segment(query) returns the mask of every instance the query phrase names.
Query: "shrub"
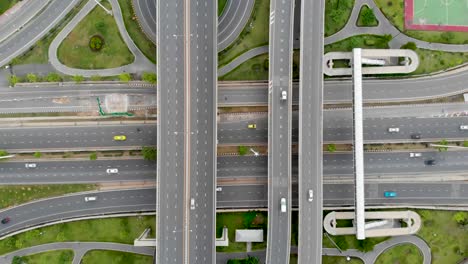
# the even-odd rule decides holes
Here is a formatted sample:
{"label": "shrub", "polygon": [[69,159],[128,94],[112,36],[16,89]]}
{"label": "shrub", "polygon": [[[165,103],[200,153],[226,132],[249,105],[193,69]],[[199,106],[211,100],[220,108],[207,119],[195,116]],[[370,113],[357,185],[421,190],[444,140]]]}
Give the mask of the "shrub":
{"label": "shrub", "polygon": [[53,72],[50,72],[47,76],[46,78],[48,82],[60,82],[62,81],[62,77],[57,73]]}
{"label": "shrub", "polygon": [[34,157],[37,158],[41,158],[42,154],[42,153],[38,151],[34,153]]}
{"label": "shrub", "polygon": [[89,159],[92,160],[97,160],[97,154],[98,153],[94,152],[90,154]]}
{"label": "shrub", "polygon": [[334,144],[328,144],[327,146],[327,150],[330,152],[335,152],[336,150],[336,145]]}
{"label": "shrub", "polygon": [[89,46],[92,51],[99,51],[103,48],[104,44],[104,40],[101,36],[97,35],[93,35],[95,36],[92,36],[89,42]]}
{"label": "shrub", "polygon": [[93,81],[99,81],[103,78],[102,77],[98,75],[94,75],[89,78]]}
{"label": "shrub", "polygon": [[9,84],[12,88],[13,87],[19,82],[19,78],[15,75],[12,75],[8,77]]}
{"label": "shrub", "polygon": [[130,74],[128,73],[121,73],[119,76],[120,81],[125,82],[129,82],[132,78]]}
{"label": "shrub", "polygon": [[142,79],[147,82],[153,84],[155,84],[157,81],[157,77],[155,73],[148,72],[144,72],[142,76]]}
{"label": "shrub", "polygon": [[80,82],[84,81],[84,77],[81,75],[75,75],[72,77],[75,82],[78,83],[82,83]]}
{"label": "shrub", "polygon": [[417,48],[416,44],[413,42],[409,42],[401,46],[401,49],[405,49],[416,50]]}
{"label": "shrub", "polygon": [[248,148],[245,146],[239,146],[238,149],[239,156],[240,155],[242,156],[247,154]]}
{"label": "shrub", "polygon": [[37,75],[30,73],[26,75],[26,78],[28,82],[32,83],[37,82]]}

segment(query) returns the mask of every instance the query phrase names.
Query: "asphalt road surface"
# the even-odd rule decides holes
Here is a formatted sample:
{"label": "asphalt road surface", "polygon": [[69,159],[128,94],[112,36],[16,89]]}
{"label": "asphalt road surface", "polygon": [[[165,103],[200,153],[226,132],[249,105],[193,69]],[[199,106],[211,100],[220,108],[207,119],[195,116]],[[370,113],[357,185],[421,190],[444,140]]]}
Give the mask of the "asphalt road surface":
{"label": "asphalt road surface", "polygon": [[[460,139],[462,140],[468,136],[468,130],[461,130],[459,125],[468,125],[468,117],[464,116],[441,117],[368,117],[364,119],[364,140],[366,143],[401,142],[418,142],[437,141],[443,139]],[[261,113],[249,117],[239,118],[236,120],[220,122],[218,126],[218,139],[220,144],[251,144],[266,143],[268,140],[268,122],[266,114]],[[352,115],[350,111],[324,111],[323,120],[323,139],[325,142],[348,143],[352,141]],[[292,142],[298,142],[298,112],[293,112],[292,119]],[[391,127],[398,127],[400,131],[397,133],[391,133],[387,130]],[[421,138],[416,140],[410,137],[415,134],[419,134]],[[255,129],[248,128],[248,124],[257,124]],[[413,111],[419,111],[419,107],[413,107]]]}
{"label": "asphalt road surface", "polygon": [[[74,218],[82,216],[99,215],[110,213],[137,212],[142,211],[154,211],[156,197],[155,189],[150,188],[148,189],[123,190],[74,195],[70,195],[33,202],[10,208],[2,211],[0,218],[10,217],[11,221],[9,223],[0,225],[0,235],[2,235],[28,227],[51,221],[55,221],[68,218]],[[85,196],[96,196],[98,201],[92,202],[85,202]]]}
{"label": "asphalt road surface", "polygon": [[229,0],[224,8],[222,15],[219,17],[218,28],[218,36],[217,34],[218,41],[217,46],[218,52],[223,50],[233,43],[238,37],[246,25],[249,19],[253,9],[255,1],[253,0]]}
{"label": "asphalt road surface", "polygon": [[322,243],[322,190],[323,156],[322,152],[323,136],[323,74],[322,70],[324,17],[325,4],[323,0],[301,1],[301,26],[300,77],[299,96],[300,100],[299,117],[299,158],[298,162],[299,178],[299,208],[298,253],[298,263],[321,263]]}
{"label": "asphalt road surface", "polygon": [[[269,107],[268,120],[268,174],[269,184],[268,193],[269,197],[268,208],[269,221],[268,221],[266,262],[272,264],[276,263],[283,264],[289,263],[290,253],[291,201],[291,136],[292,94],[292,64],[293,42],[294,1],[271,0],[270,5],[270,20],[269,46],[270,62],[268,102]],[[282,93],[286,93],[286,98],[283,97]]]}
{"label": "asphalt road surface", "polygon": [[[104,182],[146,181],[156,181],[156,163],[140,159],[126,160],[102,160],[98,159],[93,161],[42,161],[38,162],[33,160],[24,162],[2,162],[0,165],[0,184],[60,184],[58,183],[66,184]],[[107,169],[117,169],[118,173],[107,173]],[[28,168],[26,164],[36,164],[36,168]]]}
{"label": "asphalt road surface", "polygon": [[[151,125],[140,124],[136,125],[101,125],[97,126],[93,125],[87,126],[83,125],[75,126],[20,127],[5,127],[0,129],[0,135],[3,139],[0,143],[0,149],[17,151],[43,149],[59,150],[63,149],[65,151],[71,148],[92,149],[107,147],[152,146],[156,146],[156,125]],[[116,141],[112,138],[117,135],[126,135],[126,141]]]}
{"label": "asphalt road surface", "polygon": [[157,1],[158,34],[157,39],[158,46],[157,61],[158,86],[157,90],[159,113],[157,143],[158,150],[157,161],[157,171],[158,201],[156,209],[161,217],[157,217],[157,230],[156,263],[178,264],[184,263],[186,256],[185,244],[186,236],[186,223],[184,219],[189,201],[184,192],[185,188],[185,181],[186,155],[184,151],[185,145],[185,129],[184,125],[185,115],[185,68],[186,58],[184,52],[185,36],[184,15],[185,17],[184,0],[176,0],[174,1]]}
{"label": "asphalt road surface", "polygon": [[216,250],[215,245],[215,217],[216,205],[215,201],[216,163],[216,141],[217,125],[216,121],[217,105],[217,25],[217,0],[204,1],[198,0],[186,0],[190,5],[189,27],[190,39],[189,59],[190,71],[188,75],[188,97],[187,127],[189,170],[186,182],[190,198],[194,200],[194,207],[189,211],[188,220],[189,227],[188,238],[188,263],[214,263]]}

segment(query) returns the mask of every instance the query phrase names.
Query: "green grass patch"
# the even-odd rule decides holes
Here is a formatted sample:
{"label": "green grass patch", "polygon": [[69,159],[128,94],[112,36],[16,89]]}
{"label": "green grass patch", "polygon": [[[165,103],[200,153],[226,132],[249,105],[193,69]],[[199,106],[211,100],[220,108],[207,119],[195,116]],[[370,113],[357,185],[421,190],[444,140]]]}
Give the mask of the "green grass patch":
{"label": "green grass patch", "polygon": [[74,253],[72,250],[52,250],[54,251],[49,251],[22,257],[23,263],[32,264],[50,264],[54,263],[67,264],[71,264],[73,259]]}
{"label": "green grass patch", "polygon": [[134,239],[140,235],[149,226],[152,232],[149,237],[155,237],[155,216],[139,216],[137,217],[127,217],[87,220],[65,223],[32,230],[4,239],[0,241],[0,254],[4,254],[10,252],[20,249],[42,244],[56,242],[72,241],[91,242],[97,241],[133,244]]}
{"label": "green grass patch", "polygon": [[346,24],[349,19],[354,5],[354,0],[325,0],[325,37],[330,36],[336,33],[342,29]]}
{"label": "green grass patch", "polygon": [[96,190],[98,186],[91,184],[59,184],[55,185],[23,185],[1,186],[0,189],[0,207],[4,208],[17,205],[31,201],[43,198],[58,196],[69,193],[80,192],[85,191]]}
{"label": "green grass patch", "polygon": [[68,13],[56,27],[49,31],[49,33],[41,39],[33,46],[27,51],[23,54],[13,59],[10,63],[14,65],[25,64],[48,64],[48,51],[50,44],[55,37],[72,18],[80,11],[87,1],[82,0]]}
{"label": "green grass patch", "polygon": [[354,36],[325,46],[324,53],[336,51],[350,51],[354,48],[375,49],[388,49],[389,47],[388,43],[391,39],[390,35],[360,35]]}
{"label": "green grass patch", "polygon": [[218,17],[222,15],[220,14],[222,14],[225,7],[227,3],[227,0],[218,0]]}
{"label": "green grass patch", "polygon": [[375,16],[373,9],[369,8],[367,5],[363,5],[361,8],[356,25],[362,27],[369,27],[378,26],[378,21],[376,17]]}
{"label": "green grass patch", "polygon": [[452,52],[436,51],[416,48],[415,51],[418,54],[420,63],[417,69],[411,75],[433,73],[455,67],[464,63],[468,62],[468,52]]}
{"label": "green grass patch", "polygon": [[291,254],[290,257],[290,262],[288,263],[293,264],[297,264],[298,262],[298,255],[296,254]]}
{"label": "green grass patch", "polygon": [[380,255],[379,256],[374,264],[389,264],[393,263],[404,264],[419,264],[423,263],[423,258],[419,250],[415,245],[409,244],[402,244],[393,247],[387,250]]}
{"label": "green grass patch", "polygon": [[2,14],[9,9],[15,5],[20,0],[3,0],[1,1],[0,2],[0,15]]}
{"label": "green grass patch", "polygon": [[[64,64],[70,67],[82,69],[102,69],[118,67],[132,63],[134,59],[133,55],[129,50],[121,36],[113,16],[108,15],[101,7],[97,6],[84,18],[78,24],[63,41],[58,48],[58,59]],[[89,45],[90,39],[96,35],[101,36],[105,43],[100,51],[93,51]],[[111,9],[110,3],[104,0],[102,3],[106,8]]]}
{"label": "green grass patch", "polygon": [[455,211],[416,210],[415,211],[421,216],[423,221],[421,229],[416,234],[426,241],[431,249],[432,259],[432,264],[458,263],[465,258],[468,257],[468,238],[467,225],[463,226],[458,224],[453,218],[457,212]]}
{"label": "green grass patch", "polygon": [[[355,235],[335,236],[329,235],[330,238],[339,246],[341,250],[354,249],[358,249],[361,251],[367,252],[371,249],[376,245],[390,238],[391,237],[385,237],[367,238],[364,240],[357,240]],[[322,246],[328,248],[337,248],[330,240],[326,235],[323,235],[323,241]]]}
{"label": "green grass patch", "polygon": [[241,64],[230,72],[218,78],[220,80],[226,81],[245,80],[268,80],[268,58],[269,58],[268,54],[262,54],[248,60]]}
{"label": "green grass patch", "polygon": [[468,34],[465,32],[451,32],[429,31],[405,30],[404,25],[404,0],[375,0],[376,4],[387,18],[394,25],[402,32],[407,35],[424,41],[431,42],[453,44],[468,44]]}
{"label": "green grass patch", "polygon": [[223,228],[225,225],[228,229],[229,245],[228,247],[216,247],[217,252],[240,252],[246,250],[246,243],[239,243],[235,242],[235,229],[263,229],[264,235],[264,242],[260,243],[252,243],[252,250],[266,249],[267,224],[267,212],[248,211],[250,212],[232,213],[217,213],[216,218],[216,237],[221,237]]}
{"label": "green grass patch", "polygon": [[350,262],[346,260],[346,257],[336,256],[322,256],[322,264],[363,264],[363,263],[360,259],[356,258],[351,258]]}
{"label": "green grass patch", "polygon": [[224,50],[218,53],[218,67],[221,67],[227,64],[243,53],[253,48],[261,46],[267,45],[269,41],[269,20],[270,0],[256,0],[254,6],[250,19],[237,39],[228,47]]}
{"label": "green grass patch", "polygon": [[156,56],[157,52],[156,49],[156,45],[150,40],[148,38],[139,26],[132,6],[131,1],[125,0],[119,0],[119,4],[121,9],[126,29],[129,35],[135,43],[136,45],[148,59],[154,63],[156,63]]}
{"label": "green grass patch", "polygon": [[93,250],[86,253],[81,260],[81,264],[153,264],[153,257],[151,256],[136,254],[125,252],[105,250]]}

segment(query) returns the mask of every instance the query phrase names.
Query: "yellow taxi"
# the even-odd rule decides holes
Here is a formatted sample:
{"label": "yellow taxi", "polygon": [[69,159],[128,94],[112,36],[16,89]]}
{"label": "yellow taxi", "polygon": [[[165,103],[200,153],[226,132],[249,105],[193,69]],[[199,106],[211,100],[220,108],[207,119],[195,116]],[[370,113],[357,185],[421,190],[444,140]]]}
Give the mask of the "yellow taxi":
{"label": "yellow taxi", "polygon": [[248,124],[248,128],[251,129],[256,129],[256,124]]}
{"label": "yellow taxi", "polygon": [[117,135],[112,138],[116,141],[124,141],[126,140],[126,136],[124,135]]}

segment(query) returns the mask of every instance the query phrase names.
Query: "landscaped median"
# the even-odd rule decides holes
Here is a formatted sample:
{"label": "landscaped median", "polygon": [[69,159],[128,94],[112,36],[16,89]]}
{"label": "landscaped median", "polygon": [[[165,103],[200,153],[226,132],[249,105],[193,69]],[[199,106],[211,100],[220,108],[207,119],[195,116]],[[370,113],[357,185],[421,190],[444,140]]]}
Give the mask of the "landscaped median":
{"label": "landscaped median", "polygon": [[72,250],[52,250],[54,251],[49,251],[35,254],[22,257],[17,256],[13,258],[12,264],[51,264],[58,263],[65,264],[72,263],[73,258],[74,254]]}
{"label": "landscaped median", "polygon": [[151,256],[142,255],[124,252],[117,251],[103,250],[93,250],[86,253],[83,257],[80,263],[83,264],[101,264],[105,263],[114,264],[153,264],[153,257]]}

